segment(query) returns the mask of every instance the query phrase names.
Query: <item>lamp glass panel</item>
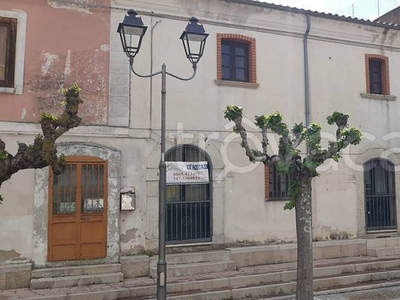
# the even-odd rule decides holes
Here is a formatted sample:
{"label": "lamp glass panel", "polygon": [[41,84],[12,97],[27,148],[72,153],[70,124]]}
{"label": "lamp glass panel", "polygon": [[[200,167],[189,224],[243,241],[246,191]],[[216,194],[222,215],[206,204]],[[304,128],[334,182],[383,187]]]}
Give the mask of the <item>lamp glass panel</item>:
{"label": "lamp glass panel", "polygon": [[195,34],[187,33],[186,36],[187,34],[187,39],[190,41],[197,42],[201,42],[207,37],[203,35]]}
{"label": "lamp glass panel", "polygon": [[141,28],[128,26],[124,26],[124,33],[127,35],[141,36],[143,34],[143,30],[145,29]]}
{"label": "lamp glass panel", "polygon": [[201,42],[189,41],[190,47],[190,51],[191,53],[189,54],[199,55],[201,50],[202,43]]}
{"label": "lamp glass panel", "polygon": [[137,49],[138,45],[139,45],[140,39],[142,37],[135,35],[129,35],[125,34],[126,45],[128,49],[133,49],[131,48]]}

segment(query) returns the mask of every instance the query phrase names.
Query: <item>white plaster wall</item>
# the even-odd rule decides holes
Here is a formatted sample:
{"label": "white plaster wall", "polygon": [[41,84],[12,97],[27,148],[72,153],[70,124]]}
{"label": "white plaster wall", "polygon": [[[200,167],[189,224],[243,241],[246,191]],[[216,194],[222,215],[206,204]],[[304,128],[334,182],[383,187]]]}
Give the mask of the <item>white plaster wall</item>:
{"label": "white plaster wall", "polygon": [[[198,143],[199,132],[208,137],[207,144],[219,150],[219,154],[213,156],[223,160],[224,171],[220,177],[224,191],[220,196],[225,203],[214,211],[223,227],[225,241],[248,240],[291,239],[295,237],[293,212],[283,211],[284,202],[264,202],[264,173],[261,165],[253,168],[238,145],[239,141],[232,138],[231,127],[223,118],[223,111],[228,104],[243,105],[249,131],[255,130],[251,126],[254,115],[280,110],[289,124],[304,121],[303,35],[306,30],[306,20],[305,15],[224,1],[162,0],[139,1],[115,0],[114,4],[120,8],[133,8],[139,11],[145,24],[149,26],[161,20],[154,29],[152,38],[149,32],[145,37],[142,50],[135,60],[135,68],[142,73],[150,71],[150,43],[153,43],[153,71],[158,71],[164,61],[169,71],[180,76],[190,76],[190,65],[183,55],[183,49],[178,37],[185,27],[188,18],[193,14],[202,21],[209,36],[204,55],[199,64],[196,78],[188,82],[181,82],[169,77],[167,84],[167,148],[180,143]],[[353,236],[362,233],[363,183],[362,162],[354,167],[354,161],[358,154],[378,147],[384,149],[400,147],[398,139],[392,134],[398,123],[398,100],[392,102],[364,99],[359,94],[365,92],[365,54],[381,54],[389,57],[391,95],[399,95],[399,89],[394,70],[400,67],[400,63],[397,53],[400,46],[397,30],[312,16],[308,45],[309,49],[311,121],[323,124],[325,138],[334,138],[335,128],[326,124],[326,117],[336,110],[350,114],[350,124],[358,127],[365,132],[366,139],[358,146],[349,148],[352,154],[338,164],[331,162],[321,168],[321,176],[315,179],[313,185],[314,224],[316,238],[328,238],[333,232]],[[216,33],[234,33],[256,38],[258,89],[221,86],[216,85]],[[160,78],[156,76],[151,87],[148,81],[133,76],[131,83],[135,94],[131,104],[142,109],[136,115],[142,126],[148,121],[153,132],[152,137],[158,142],[160,122]],[[152,183],[148,183],[148,197],[154,202],[157,196],[157,184],[155,176]],[[156,214],[155,203],[152,207],[154,215],[148,219],[148,226],[153,228],[152,236],[157,237]],[[113,17],[118,18],[117,23],[122,20],[122,12],[116,12]],[[152,109],[145,117],[142,110],[151,105]],[[272,154],[276,149],[276,144],[271,140]],[[154,98],[149,97],[149,86]],[[153,164],[151,173],[158,167]]]}
{"label": "white plaster wall", "polygon": [[[4,199],[3,203],[0,206],[0,228],[3,228],[0,232],[0,251],[15,251],[18,256],[22,258],[31,258],[32,252],[33,210],[34,170],[26,170],[16,174],[9,180],[2,184],[0,192]],[[0,136],[7,146],[7,150],[12,153],[16,151],[17,145],[15,136],[3,134]],[[28,142],[30,137],[19,136],[17,141],[24,142]]]}
{"label": "white plaster wall", "polygon": [[[141,51],[135,60],[135,69],[142,74],[159,71],[163,62],[167,64],[168,71],[183,77],[191,76],[191,66],[185,57],[179,37],[191,15],[195,15],[202,21],[209,35],[204,56],[198,66],[198,75],[190,82],[182,82],[169,77],[167,81],[167,148],[184,143],[195,144],[209,153],[214,167],[214,179],[213,243],[244,241],[295,240],[294,212],[283,211],[284,202],[264,201],[264,173],[262,165],[250,164],[232,131],[232,125],[223,120],[223,112],[227,104],[236,104],[244,107],[247,127],[251,133],[254,115],[280,110],[290,125],[304,120],[303,34],[306,29],[306,19],[304,15],[216,0],[114,0],[112,6],[124,9],[136,8],[149,28],[145,37]],[[399,100],[392,102],[364,99],[359,94],[365,92],[365,74],[364,55],[374,53],[389,56],[391,94],[398,96],[400,89],[395,70],[400,68],[398,54],[400,43],[396,30],[329,19],[312,16],[309,41],[311,121],[324,123],[324,136],[332,137],[335,128],[326,126],[325,117],[336,109],[350,114],[350,123],[361,128],[367,137],[359,146],[350,148],[351,154],[338,164],[321,167],[321,176],[315,179],[313,185],[314,223],[316,237],[327,238],[334,232],[344,232],[351,236],[363,234],[363,183],[362,164],[371,158],[381,155],[387,149],[400,147],[397,131]],[[127,58],[122,52],[116,28],[123,18],[124,10],[112,9],[110,31],[110,127],[83,126],[62,137],[59,142],[91,142],[118,149],[122,152],[120,187],[135,187],[137,208],[133,211],[120,213],[121,254],[131,254],[156,247],[158,234],[158,172],[160,132],[160,97],[161,79],[158,75],[152,81],[132,76],[131,112],[129,109],[129,70]],[[2,186],[2,193],[6,199],[0,210],[0,223],[4,229],[0,235],[0,250],[14,250],[25,257],[31,257],[32,232],[33,172],[28,170],[18,174]],[[258,88],[216,86],[216,33],[234,33],[256,38]],[[36,125],[1,122],[1,136],[14,151],[15,140],[28,141],[39,131]],[[271,154],[276,150],[276,143],[271,135]],[[153,59],[150,54],[153,41]],[[22,188],[17,185],[24,181]]]}

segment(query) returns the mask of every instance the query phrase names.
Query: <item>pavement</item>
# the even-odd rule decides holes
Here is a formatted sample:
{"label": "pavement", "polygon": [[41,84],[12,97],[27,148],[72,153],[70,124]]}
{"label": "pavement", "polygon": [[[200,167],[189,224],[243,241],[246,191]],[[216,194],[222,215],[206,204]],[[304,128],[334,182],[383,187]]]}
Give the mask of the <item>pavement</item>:
{"label": "pavement", "polygon": [[400,300],[400,286],[392,286],[394,287],[380,288],[361,291],[357,291],[338,294],[324,295],[319,296],[314,299],[317,300]]}

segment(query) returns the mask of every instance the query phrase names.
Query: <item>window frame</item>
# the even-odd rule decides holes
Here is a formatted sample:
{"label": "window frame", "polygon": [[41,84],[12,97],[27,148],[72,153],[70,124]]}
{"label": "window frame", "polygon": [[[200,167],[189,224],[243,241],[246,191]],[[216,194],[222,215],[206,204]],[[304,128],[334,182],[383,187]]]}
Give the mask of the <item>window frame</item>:
{"label": "window frame", "polygon": [[[238,81],[243,82],[249,82],[250,78],[250,67],[249,58],[250,54],[249,48],[249,44],[241,42],[229,40],[222,40],[221,50],[222,62],[221,61],[222,80]],[[224,58],[225,54],[229,56],[229,64],[224,66]],[[242,57],[244,61],[243,67],[238,66],[237,60]],[[229,77],[224,77],[224,68],[229,68]],[[238,78],[238,71],[243,69],[243,80]],[[238,49],[243,50],[243,55],[236,54]],[[229,47],[229,53],[224,53],[224,47]]]}
{"label": "window frame", "polygon": [[14,86],[15,61],[16,51],[17,26],[18,22],[16,18],[6,18],[0,16],[0,27],[5,27],[7,31],[6,37],[6,41],[5,45],[6,47],[5,52],[6,50],[5,57],[5,78],[0,80],[0,87],[7,88],[13,88]]}
{"label": "window frame", "polygon": [[[389,96],[390,94],[389,66],[388,57],[380,55],[374,54],[365,54],[365,61],[366,83],[366,94],[376,95]],[[379,73],[380,78],[377,82],[373,80],[373,71],[372,66],[378,61],[380,65],[380,75]],[[373,85],[379,83],[380,93],[376,93],[376,91]]]}
{"label": "window frame", "polygon": [[8,87],[4,86],[0,86],[0,94],[5,93],[21,95],[23,91],[24,69],[25,59],[26,33],[27,23],[27,13],[23,11],[12,11],[0,10],[0,18],[5,19],[10,19],[15,20],[16,24],[15,45],[15,52],[13,72],[13,84]]}
{"label": "window frame", "polygon": [[[292,200],[293,198],[289,196],[290,179],[290,175],[289,174],[281,175],[277,172],[276,165],[271,165],[273,166],[265,166],[265,199],[268,201],[281,201],[279,200],[285,201]],[[281,196],[271,195],[272,191],[273,182],[277,180],[279,177],[279,181],[281,181],[282,177],[285,177],[286,196]]]}
{"label": "window frame", "polygon": [[[256,42],[255,38],[245,36],[236,34],[224,34],[218,33],[217,36],[217,82],[223,82],[243,84],[256,84],[257,80],[256,75]],[[248,71],[248,80],[246,81],[231,79],[223,79],[222,72],[222,47],[223,43],[228,43],[232,45],[241,45],[245,44],[248,48],[248,57],[247,61]]]}
{"label": "window frame", "polygon": [[[72,212],[61,213],[59,208],[55,211],[54,201],[55,189],[54,191],[55,178],[58,176],[53,173],[50,167],[49,170],[49,194],[48,199],[51,204],[51,209],[49,209],[49,214],[53,216],[57,215],[59,216],[73,214],[102,214],[107,214],[108,188],[108,162],[100,158],[88,156],[68,156],[64,159],[66,160],[66,165],[70,167],[74,166],[76,174],[73,181],[66,185],[63,190],[65,195],[65,190],[68,189],[74,191],[75,201],[65,202],[67,201],[55,201],[59,203],[75,203],[75,210]],[[85,204],[82,197],[87,191],[83,192],[83,181],[82,177],[84,170],[83,171],[84,166],[95,166],[104,168],[102,176],[97,178],[102,178],[102,184],[98,183],[97,191],[99,194],[101,189],[103,197],[102,207],[101,211],[93,209],[93,201],[92,204],[92,211],[89,212],[84,210]],[[78,195],[80,198],[78,201]]]}

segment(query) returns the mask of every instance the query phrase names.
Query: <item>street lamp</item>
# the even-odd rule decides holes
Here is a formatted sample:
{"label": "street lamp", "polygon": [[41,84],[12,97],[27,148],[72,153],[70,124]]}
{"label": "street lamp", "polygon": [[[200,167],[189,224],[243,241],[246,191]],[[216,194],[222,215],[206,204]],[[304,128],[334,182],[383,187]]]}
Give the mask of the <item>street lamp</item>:
{"label": "street lamp", "polygon": [[161,157],[159,167],[159,250],[157,266],[157,300],[166,300],[167,266],[165,256],[166,212],[166,174],[165,151],[166,112],[166,79],[167,75],[175,78],[179,80],[188,81],[195,77],[197,68],[197,64],[203,55],[206,40],[208,36],[203,27],[195,17],[191,18],[185,30],[180,37],[182,41],[187,58],[192,63],[193,73],[191,77],[187,78],[182,78],[171,73],[167,72],[165,63],[162,64],[161,71],[147,75],[138,74],[133,67],[134,58],[139,52],[143,38],[147,28],[134,10],[129,10],[126,15],[123,22],[119,24],[117,31],[120,35],[123,49],[129,59],[132,72],[139,77],[146,78],[152,77],[161,74],[162,78],[161,95]]}

